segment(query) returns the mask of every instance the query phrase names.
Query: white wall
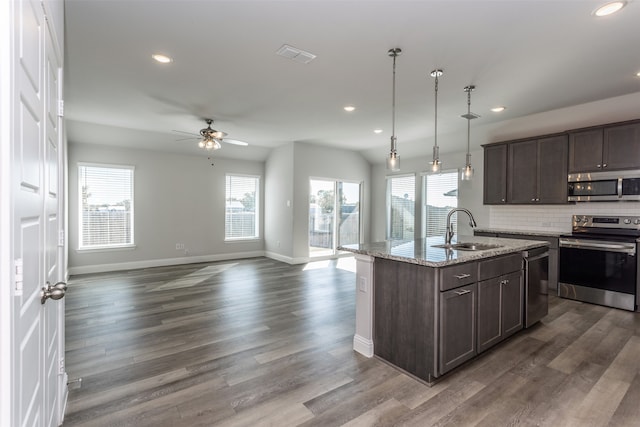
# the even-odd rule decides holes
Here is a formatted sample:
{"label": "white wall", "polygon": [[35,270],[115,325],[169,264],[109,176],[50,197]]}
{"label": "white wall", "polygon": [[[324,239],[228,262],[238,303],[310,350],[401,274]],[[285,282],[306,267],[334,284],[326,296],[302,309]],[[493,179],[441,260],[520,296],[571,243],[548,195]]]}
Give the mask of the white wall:
{"label": "white wall", "polygon": [[[233,173],[261,176],[260,209],[264,210],[264,162],[223,159],[216,159],[213,167],[205,155],[195,156],[85,144],[71,143],[69,147],[69,261],[71,274],[87,272],[112,270],[262,255],[264,250],[263,240],[244,242],[224,242],[225,196],[225,173]],[[135,166],[134,211],[134,229],[135,249],[110,250],[93,252],[78,251],[78,192],[77,169],[78,162],[130,165]],[[176,243],[185,244],[185,250],[176,251]],[[260,230],[264,231],[264,223],[260,223]]]}
{"label": "white wall", "polygon": [[268,255],[277,259],[288,260],[293,257],[293,201],[294,197],[293,190],[294,143],[289,143],[272,150],[265,164],[265,214],[264,218],[265,226],[265,249]]}
{"label": "white wall", "polygon": [[323,178],[362,183],[363,193],[363,200],[361,221],[364,226],[361,237],[362,241],[369,241],[370,183],[370,164],[361,154],[348,150],[297,142],[294,145],[294,165],[293,236],[293,262],[303,262],[308,259],[309,189],[309,182],[311,178]]}

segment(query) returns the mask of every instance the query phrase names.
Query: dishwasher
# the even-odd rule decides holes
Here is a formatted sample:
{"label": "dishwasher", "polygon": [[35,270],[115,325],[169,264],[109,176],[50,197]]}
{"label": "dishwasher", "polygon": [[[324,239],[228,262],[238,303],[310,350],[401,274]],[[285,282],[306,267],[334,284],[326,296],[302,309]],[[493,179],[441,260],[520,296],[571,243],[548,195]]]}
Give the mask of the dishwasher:
{"label": "dishwasher", "polygon": [[524,324],[526,329],[539,321],[548,314],[548,284],[549,255],[548,248],[544,247],[542,248],[536,248],[523,252],[525,267],[525,284],[524,313],[525,317]]}

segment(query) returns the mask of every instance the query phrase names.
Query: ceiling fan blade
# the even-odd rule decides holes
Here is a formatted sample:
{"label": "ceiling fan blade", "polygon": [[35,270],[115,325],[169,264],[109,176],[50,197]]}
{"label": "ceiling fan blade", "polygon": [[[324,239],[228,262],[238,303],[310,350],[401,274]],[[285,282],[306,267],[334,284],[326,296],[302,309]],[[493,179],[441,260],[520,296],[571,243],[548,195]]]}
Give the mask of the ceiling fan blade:
{"label": "ceiling fan blade", "polygon": [[183,131],[177,130],[171,130],[174,132],[186,134],[195,136],[196,137],[200,137],[200,135],[195,133]]}
{"label": "ceiling fan blade", "polygon": [[223,138],[223,142],[234,145],[243,146],[247,146],[250,145],[246,142],[238,140],[233,139],[229,139],[225,138],[224,140]]}
{"label": "ceiling fan blade", "polygon": [[200,138],[193,137],[189,137],[187,138],[183,138],[174,140],[177,142],[180,141],[185,141],[189,140],[190,141],[194,141],[200,139]]}

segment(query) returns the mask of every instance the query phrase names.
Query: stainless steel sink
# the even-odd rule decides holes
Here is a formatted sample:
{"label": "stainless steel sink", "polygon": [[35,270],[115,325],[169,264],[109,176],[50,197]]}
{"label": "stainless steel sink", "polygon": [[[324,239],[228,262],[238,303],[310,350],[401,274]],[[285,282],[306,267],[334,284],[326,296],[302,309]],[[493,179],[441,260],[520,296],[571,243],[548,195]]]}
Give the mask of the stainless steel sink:
{"label": "stainless steel sink", "polygon": [[503,245],[482,243],[468,242],[462,242],[460,243],[445,244],[435,245],[431,246],[434,247],[447,249],[467,251],[479,251],[493,249],[501,247]]}

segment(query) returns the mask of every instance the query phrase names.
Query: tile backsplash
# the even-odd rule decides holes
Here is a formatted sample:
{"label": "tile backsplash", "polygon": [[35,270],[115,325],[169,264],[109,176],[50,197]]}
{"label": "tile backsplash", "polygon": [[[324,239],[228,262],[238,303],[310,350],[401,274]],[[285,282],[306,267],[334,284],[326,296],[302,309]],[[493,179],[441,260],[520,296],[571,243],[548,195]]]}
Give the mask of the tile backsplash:
{"label": "tile backsplash", "polygon": [[564,205],[516,205],[490,206],[489,228],[538,231],[563,232],[571,232],[571,218],[573,214],[588,215],[621,215],[640,216],[640,202],[586,202]]}

